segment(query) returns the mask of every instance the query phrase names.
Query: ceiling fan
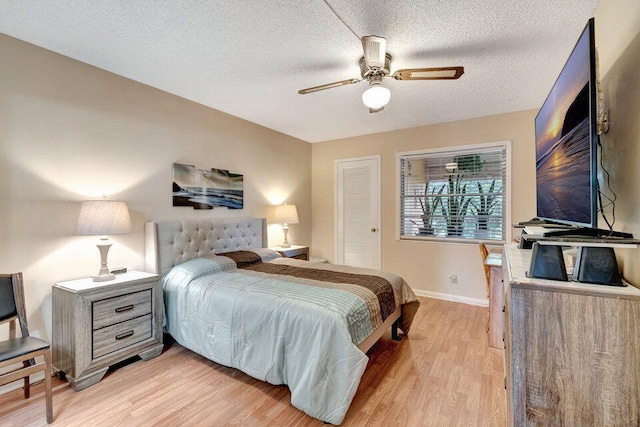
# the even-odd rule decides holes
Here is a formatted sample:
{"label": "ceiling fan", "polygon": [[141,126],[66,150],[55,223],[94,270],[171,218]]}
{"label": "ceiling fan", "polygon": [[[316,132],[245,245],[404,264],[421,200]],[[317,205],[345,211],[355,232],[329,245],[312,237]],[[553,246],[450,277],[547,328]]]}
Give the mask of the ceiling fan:
{"label": "ceiling fan", "polygon": [[370,114],[383,110],[385,105],[389,102],[391,93],[388,88],[382,86],[382,78],[392,78],[403,81],[410,80],[441,80],[458,79],[464,72],[464,67],[459,66],[453,67],[425,68],[402,69],[390,74],[391,55],[386,52],[386,38],[372,35],[361,37],[364,55],[360,60],[361,79],[354,78],[299,90],[299,94],[307,94],[340,86],[358,83],[365,80],[369,82],[369,87],[362,95],[363,102],[369,109]]}

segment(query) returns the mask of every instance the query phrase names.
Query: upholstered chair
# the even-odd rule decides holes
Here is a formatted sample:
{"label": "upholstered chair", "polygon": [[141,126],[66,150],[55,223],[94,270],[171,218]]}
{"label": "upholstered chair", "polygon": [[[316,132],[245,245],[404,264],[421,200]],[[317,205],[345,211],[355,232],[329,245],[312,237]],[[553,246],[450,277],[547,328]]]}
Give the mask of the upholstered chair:
{"label": "upholstered chair", "polygon": [[[22,366],[0,375],[0,386],[22,379],[24,383],[24,393],[25,399],[30,397],[30,385],[29,376],[44,370],[46,414],[47,423],[51,423],[53,419],[51,382],[51,353],[49,343],[41,339],[29,336],[26,315],[22,274],[18,273],[15,274],[0,274],[0,324],[9,322],[9,340],[0,341],[0,370],[9,366],[16,365]],[[16,338],[16,322],[20,325],[21,336]],[[35,357],[44,357],[44,362],[35,363]]]}

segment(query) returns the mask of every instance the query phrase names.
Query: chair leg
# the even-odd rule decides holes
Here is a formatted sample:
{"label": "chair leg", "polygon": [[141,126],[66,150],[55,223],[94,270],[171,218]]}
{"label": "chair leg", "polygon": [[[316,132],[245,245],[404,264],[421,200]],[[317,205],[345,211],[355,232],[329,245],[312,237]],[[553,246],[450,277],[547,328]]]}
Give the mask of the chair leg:
{"label": "chair leg", "polygon": [[490,321],[490,317],[489,313],[487,313],[486,328],[485,327],[487,334],[489,331]]}
{"label": "chair leg", "polygon": [[45,389],[46,411],[46,415],[47,423],[50,424],[53,422],[52,393],[51,375],[52,371],[52,361],[51,350],[49,349],[44,352],[45,370]]}
{"label": "chair leg", "polygon": [[[24,397],[27,400],[30,396],[30,380],[29,376],[27,376],[23,378],[24,387],[23,385]],[[30,366],[30,365],[29,361],[24,361],[23,364],[24,368],[26,368]]]}

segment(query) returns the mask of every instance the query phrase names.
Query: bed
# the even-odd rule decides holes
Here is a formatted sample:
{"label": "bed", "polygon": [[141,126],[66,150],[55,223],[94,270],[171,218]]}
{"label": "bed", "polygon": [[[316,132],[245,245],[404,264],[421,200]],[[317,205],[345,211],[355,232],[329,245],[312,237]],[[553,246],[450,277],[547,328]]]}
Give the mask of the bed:
{"label": "bed", "polygon": [[336,425],[342,422],[357,389],[368,360],[365,353],[391,327],[393,339],[399,339],[397,329],[408,332],[419,303],[412,290],[400,277],[387,272],[285,258],[267,248],[266,220],[261,218],[235,219],[179,220],[147,223],[145,231],[145,270],[163,275],[166,331],[181,345],[215,362],[239,369],[253,377],[276,385],[285,384],[289,387],[293,406],[322,421]]}

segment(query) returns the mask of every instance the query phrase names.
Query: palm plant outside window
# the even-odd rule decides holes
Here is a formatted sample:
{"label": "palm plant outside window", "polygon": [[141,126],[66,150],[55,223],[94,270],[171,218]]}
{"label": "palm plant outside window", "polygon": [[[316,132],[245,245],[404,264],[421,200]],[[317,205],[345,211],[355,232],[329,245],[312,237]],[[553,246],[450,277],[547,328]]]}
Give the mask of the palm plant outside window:
{"label": "palm plant outside window", "polygon": [[444,151],[403,153],[399,154],[400,180],[400,239],[457,239],[505,241],[506,205],[506,191],[507,147],[505,143],[496,146]]}

